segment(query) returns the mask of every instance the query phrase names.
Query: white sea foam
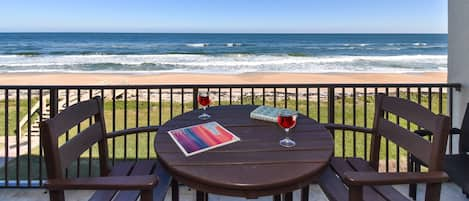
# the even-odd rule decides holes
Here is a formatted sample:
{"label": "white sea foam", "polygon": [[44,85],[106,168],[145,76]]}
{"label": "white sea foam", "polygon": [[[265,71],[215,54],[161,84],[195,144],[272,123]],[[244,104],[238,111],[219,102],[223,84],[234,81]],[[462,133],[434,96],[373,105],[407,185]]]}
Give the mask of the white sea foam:
{"label": "white sea foam", "polygon": [[242,43],[226,43],[225,46],[229,47],[242,46]]}
{"label": "white sea foam", "polygon": [[387,43],[386,46],[395,46],[411,48],[447,48],[447,44],[432,44],[430,45],[426,43],[422,42],[417,42],[415,43]]}
{"label": "white sea foam", "polygon": [[414,46],[425,46],[428,44],[426,43],[413,43]]}
{"label": "white sea foam", "polygon": [[361,43],[359,44],[343,44],[343,46],[350,47],[348,46],[359,47],[365,47],[370,45],[366,43]]}
{"label": "white sea foam", "polygon": [[186,44],[186,46],[191,47],[206,47],[210,45],[207,43],[192,43],[190,44]]}
{"label": "white sea foam", "polygon": [[0,55],[0,72],[61,72],[65,71],[76,72],[180,72],[232,73],[255,72],[373,72],[416,72],[445,71],[447,64],[447,55],[411,55],[389,56],[302,56],[302,57],[283,55],[265,55],[243,54],[213,55],[160,54],[162,55],[53,55],[29,57],[25,56],[9,55]]}

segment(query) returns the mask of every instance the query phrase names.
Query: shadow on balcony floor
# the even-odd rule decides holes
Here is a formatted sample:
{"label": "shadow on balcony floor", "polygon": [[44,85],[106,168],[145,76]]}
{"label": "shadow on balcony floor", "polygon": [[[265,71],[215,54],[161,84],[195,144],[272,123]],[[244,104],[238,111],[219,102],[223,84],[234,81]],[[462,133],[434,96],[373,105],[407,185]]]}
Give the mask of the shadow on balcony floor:
{"label": "shadow on balcony floor", "polygon": [[[0,189],[0,200],[31,201],[48,201],[48,195],[46,191],[42,189]],[[469,201],[461,192],[461,189],[453,183],[445,183],[443,187],[441,199],[443,201],[447,200],[456,201]],[[88,200],[88,199],[94,191],[67,191],[66,194],[67,200],[74,201]],[[325,196],[317,185],[311,185],[310,192],[310,201],[325,201],[327,200]],[[186,187],[181,187],[180,201],[191,201],[195,200],[195,191]],[[216,195],[209,195],[209,201],[241,201],[246,199]],[[424,186],[419,184],[418,191],[418,200],[423,200],[424,190]],[[400,185],[395,187],[401,192],[407,194],[407,185]],[[272,201],[271,195],[266,197],[262,197],[256,200],[265,201]],[[299,200],[299,191],[294,192],[294,200]],[[171,201],[170,192],[166,198],[166,201]]]}

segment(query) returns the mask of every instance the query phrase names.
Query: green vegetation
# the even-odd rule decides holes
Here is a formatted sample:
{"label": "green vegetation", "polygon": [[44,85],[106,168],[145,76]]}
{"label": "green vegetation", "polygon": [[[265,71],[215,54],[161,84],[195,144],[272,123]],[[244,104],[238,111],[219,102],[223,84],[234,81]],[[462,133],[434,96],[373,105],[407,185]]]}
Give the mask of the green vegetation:
{"label": "green vegetation", "polygon": [[[16,118],[18,118],[20,122],[20,120],[27,114],[27,100],[20,100],[19,103],[19,113],[16,111],[17,101],[13,100],[9,100],[11,101],[8,101],[8,135],[16,135],[16,122],[17,124]],[[1,99],[0,104],[0,136],[4,136],[5,134],[5,101]],[[37,100],[31,100],[31,105],[35,104]],[[34,119],[37,116],[33,116]]]}
{"label": "green vegetation", "polygon": [[[111,101],[105,101],[105,114],[107,131],[118,130],[139,126],[158,125],[165,122],[175,116],[192,110],[192,102],[186,102],[182,108],[181,103],[171,103],[167,101],[162,103],[154,102],[149,103],[142,101],[138,102],[129,100],[126,105],[121,101],[116,101],[114,107]],[[344,100],[338,98],[335,102],[335,123],[342,123],[353,125],[371,127],[374,113],[374,96],[367,96],[365,101],[365,96],[357,96],[355,100],[350,96],[346,96]],[[141,158],[156,158],[153,146],[155,133],[141,133],[138,137],[135,135],[109,140],[109,147],[110,157],[117,160]],[[370,136],[365,137],[364,133],[359,133],[336,131],[334,135],[335,139],[335,156],[354,156],[365,157],[365,153],[369,154]],[[298,111],[322,123],[326,123],[328,118],[328,107],[326,99],[321,98],[318,105],[317,99],[303,100],[297,100],[288,97],[286,104],[288,108],[295,109],[298,101]],[[98,175],[98,164],[97,160],[98,150],[96,145],[90,151],[83,153],[79,168],[80,175]],[[17,160],[11,160],[8,164],[8,179],[15,179],[16,171],[19,171],[20,179],[28,179],[28,156],[24,155]],[[390,160],[405,159],[407,154],[403,149],[399,149],[399,155],[395,144],[383,140],[381,148],[381,158],[388,156]],[[39,147],[32,150],[29,162],[30,166],[30,174],[32,179],[37,179],[39,174]],[[447,114],[446,102],[447,96],[443,94],[441,111],[439,111],[439,98],[437,94],[432,94],[431,106],[432,112]],[[263,102],[262,97],[246,97],[242,100],[233,100],[231,104],[255,104],[260,106]],[[67,134],[60,137],[60,142],[65,143],[67,136],[71,139],[77,132],[78,128],[74,128]],[[408,124],[404,119],[399,119],[399,124],[414,131],[417,127],[414,124]],[[428,94],[423,94],[420,103],[428,108],[429,98]],[[276,98],[275,107],[285,107],[285,98]],[[76,162],[68,171],[70,176],[78,174]],[[81,131],[88,126],[90,121],[86,120],[80,124]],[[211,105],[229,105],[228,101],[219,102],[215,101]],[[274,106],[273,100],[268,99],[264,101],[266,105]],[[410,93],[410,99],[417,102],[417,97],[415,93]],[[396,115],[388,114],[390,121],[397,121]],[[4,179],[4,168],[0,168],[0,179]],[[407,97],[406,92],[401,92],[400,97]],[[0,117],[5,111],[0,107]],[[14,111],[14,104],[9,103],[12,107],[10,111]],[[25,104],[21,101],[21,107],[26,108]],[[42,172],[45,177],[45,169],[43,165]],[[90,166],[93,172],[87,172]],[[4,132],[1,126],[0,133]],[[15,168],[18,162],[19,168]],[[89,155],[93,159],[88,159]]]}

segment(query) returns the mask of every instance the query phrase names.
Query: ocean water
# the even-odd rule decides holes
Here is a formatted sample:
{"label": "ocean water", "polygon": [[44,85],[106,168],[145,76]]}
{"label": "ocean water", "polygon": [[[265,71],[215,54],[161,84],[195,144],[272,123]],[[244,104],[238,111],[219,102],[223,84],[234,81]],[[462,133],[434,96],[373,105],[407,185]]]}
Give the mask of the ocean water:
{"label": "ocean water", "polygon": [[204,73],[280,72],[301,72],[324,73],[342,72],[357,73],[366,72],[370,73],[389,72],[435,72],[447,70],[447,34],[441,34],[163,34],[101,33],[0,33],[0,72],[60,72],[146,73],[179,72]]}

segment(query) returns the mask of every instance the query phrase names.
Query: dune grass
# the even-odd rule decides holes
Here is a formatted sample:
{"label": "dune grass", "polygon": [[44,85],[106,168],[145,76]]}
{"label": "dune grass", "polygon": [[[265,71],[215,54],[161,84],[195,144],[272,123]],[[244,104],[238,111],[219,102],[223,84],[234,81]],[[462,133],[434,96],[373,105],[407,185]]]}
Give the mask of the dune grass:
{"label": "dune grass", "polygon": [[[10,136],[16,135],[16,126],[17,120],[16,122],[17,114],[20,121],[27,113],[28,104],[27,100],[21,100],[18,102],[15,100],[9,100],[8,103],[8,135],[12,135]],[[5,106],[5,101],[1,99],[0,104],[0,136],[4,136],[5,134],[5,117],[6,113]],[[37,100],[35,100],[37,99],[31,100],[31,106],[35,104]],[[16,107],[17,107],[17,103],[19,103],[19,112],[17,112]],[[35,118],[36,116],[32,117]],[[23,130],[25,129],[24,127]]]}

